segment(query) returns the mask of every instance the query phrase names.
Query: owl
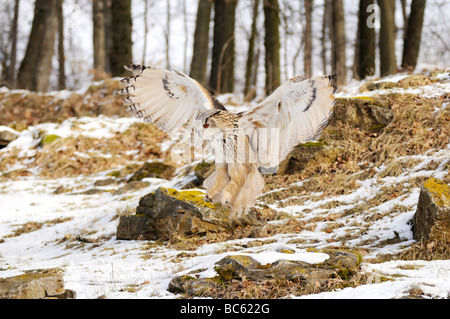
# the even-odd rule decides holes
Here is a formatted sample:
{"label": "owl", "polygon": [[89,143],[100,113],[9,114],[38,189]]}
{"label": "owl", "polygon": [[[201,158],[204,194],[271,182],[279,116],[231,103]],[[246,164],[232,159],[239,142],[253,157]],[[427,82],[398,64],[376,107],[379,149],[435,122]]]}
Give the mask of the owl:
{"label": "owl", "polygon": [[237,113],[230,112],[209,92],[195,80],[180,72],[139,65],[127,65],[126,69],[133,72],[133,76],[126,78],[120,81],[126,86],[117,93],[125,96],[123,102],[135,116],[155,125],[173,138],[181,135],[183,143],[199,137],[211,147],[215,156],[215,171],[202,183],[206,190],[205,199],[229,208],[231,217],[238,217],[255,204],[257,199],[261,195],[264,184],[262,173],[273,173],[295,146],[301,143],[318,140],[332,116],[335,102],[334,94],[337,88],[333,85],[336,76],[324,76],[307,79],[297,76],[287,81],[257,106],[245,112]]}

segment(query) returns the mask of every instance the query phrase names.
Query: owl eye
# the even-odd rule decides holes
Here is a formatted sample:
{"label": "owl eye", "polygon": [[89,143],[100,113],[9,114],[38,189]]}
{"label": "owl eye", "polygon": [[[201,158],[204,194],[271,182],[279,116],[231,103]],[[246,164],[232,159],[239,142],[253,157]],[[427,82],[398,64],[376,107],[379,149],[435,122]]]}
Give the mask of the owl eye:
{"label": "owl eye", "polygon": [[202,126],[205,128],[208,128],[210,125],[206,123]]}

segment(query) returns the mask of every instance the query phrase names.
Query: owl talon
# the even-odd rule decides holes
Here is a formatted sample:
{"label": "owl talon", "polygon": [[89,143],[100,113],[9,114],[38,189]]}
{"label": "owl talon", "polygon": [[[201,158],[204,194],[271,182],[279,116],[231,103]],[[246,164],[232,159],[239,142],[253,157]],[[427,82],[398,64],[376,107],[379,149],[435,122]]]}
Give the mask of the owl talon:
{"label": "owl talon", "polygon": [[204,200],[204,201],[212,203],[211,197],[210,199],[208,195],[205,195]]}

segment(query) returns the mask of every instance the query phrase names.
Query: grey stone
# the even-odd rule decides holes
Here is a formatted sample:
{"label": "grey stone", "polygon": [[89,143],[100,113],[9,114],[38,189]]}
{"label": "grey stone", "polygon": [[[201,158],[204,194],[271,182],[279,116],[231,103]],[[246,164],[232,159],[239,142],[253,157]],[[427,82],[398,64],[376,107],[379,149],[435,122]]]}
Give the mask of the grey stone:
{"label": "grey stone", "polygon": [[323,251],[329,255],[329,259],[322,263],[316,264],[311,264],[304,262],[286,260],[279,260],[271,264],[263,265],[259,263],[250,256],[242,255],[232,255],[225,257],[216,263],[214,268],[217,274],[215,278],[202,278],[200,279],[190,275],[186,275],[173,278],[169,286],[169,291],[177,293],[183,293],[189,296],[196,296],[201,295],[206,297],[209,289],[225,289],[226,285],[234,280],[253,280],[251,281],[262,283],[268,280],[299,282],[305,290],[312,289],[318,285],[323,285],[332,280],[339,278],[342,280],[349,280],[358,272],[361,261],[361,257],[357,252],[333,250]]}
{"label": "grey stone", "polygon": [[130,177],[129,182],[138,181],[142,180],[144,178],[157,178],[168,179],[172,178],[175,171],[175,167],[159,162],[147,162],[141,167]]}
{"label": "grey stone", "polygon": [[234,229],[241,225],[258,225],[258,221],[253,211],[243,215],[242,218],[236,220],[228,218],[228,212],[219,206],[204,201],[204,193],[194,190],[184,190],[180,191],[172,189],[160,188],[158,190],[141,198],[135,215],[120,217],[119,224],[117,230],[117,239],[123,239],[132,240],[136,239],[155,240],[166,240],[211,232],[221,232]]}
{"label": "grey stone", "polygon": [[64,282],[63,277],[59,270],[55,269],[47,269],[43,270],[35,270],[27,272],[24,274],[7,278],[0,278],[0,299],[54,299],[52,298],[61,299],[73,299],[77,296],[74,291],[64,289]]}
{"label": "grey stone", "polygon": [[413,236],[416,241],[439,241],[450,242],[450,186],[440,180],[434,178],[430,178],[423,184],[419,198],[417,209],[413,219]]}
{"label": "grey stone", "polygon": [[19,135],[18,133],[14,133],[14,132],[8,129],[3,129],[3,131],[0,127],[0,148],[7,146],[10,142],[16,139]]}

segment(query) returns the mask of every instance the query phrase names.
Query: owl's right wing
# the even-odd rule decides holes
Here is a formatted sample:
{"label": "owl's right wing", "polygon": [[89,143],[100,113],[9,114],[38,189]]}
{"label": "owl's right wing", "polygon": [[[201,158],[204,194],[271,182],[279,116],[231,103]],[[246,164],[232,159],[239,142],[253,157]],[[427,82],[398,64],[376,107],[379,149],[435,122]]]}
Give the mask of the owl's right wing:
{"label": "owl's right wing", "polygon": [[184,138],[188,138],[193,130],[195,121],[199,114],[215,108],[218,109],[227,110],[213,96],[196,81],[183,73],[176,71],[171,71],[163,69],[137,65],[127,65],[126,69],[133,72],[135,75],[124,79],[120,82],[127,86],[123,89],[118,91],[118,94],[125,95],[124,104],[129,106],[128,110],[132,112],[136,117],[141,118],[146,122],[152,123],[173,138],[183,127],[184,131]]}

